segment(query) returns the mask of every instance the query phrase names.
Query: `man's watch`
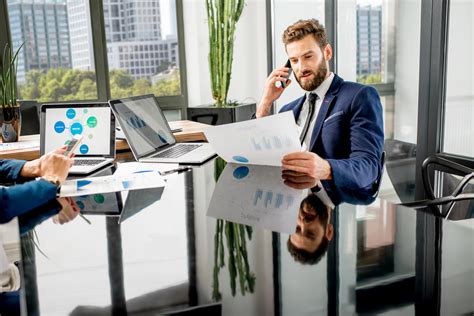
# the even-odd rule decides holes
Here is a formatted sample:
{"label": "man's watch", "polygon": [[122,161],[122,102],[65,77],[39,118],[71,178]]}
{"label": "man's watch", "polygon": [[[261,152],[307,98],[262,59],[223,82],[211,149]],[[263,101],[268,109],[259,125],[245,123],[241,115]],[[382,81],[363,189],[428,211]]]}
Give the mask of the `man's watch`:
{"label": "man's watch", "polygon": [[60,196],[61,182],[58,177],[54,176],[44,176],[36,178],[37,180],[42,179],[51,183],[56,186],[56,196],[58,197]]}

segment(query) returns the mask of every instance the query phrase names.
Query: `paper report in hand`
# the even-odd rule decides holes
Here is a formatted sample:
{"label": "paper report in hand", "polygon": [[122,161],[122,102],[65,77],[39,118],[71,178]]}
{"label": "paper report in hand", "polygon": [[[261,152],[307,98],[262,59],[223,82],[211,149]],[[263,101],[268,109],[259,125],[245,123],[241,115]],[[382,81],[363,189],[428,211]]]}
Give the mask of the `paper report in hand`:
{"label": "paper report in hand", "polygon": [[286,154],[297,151],[301,151],[301,147],[298,130],[292,111],[281,113],[263,118],[217,126],[208,127],[204,132],[207,139],[217,154],[225,160],[232,163],[280,166],[282,157]]}

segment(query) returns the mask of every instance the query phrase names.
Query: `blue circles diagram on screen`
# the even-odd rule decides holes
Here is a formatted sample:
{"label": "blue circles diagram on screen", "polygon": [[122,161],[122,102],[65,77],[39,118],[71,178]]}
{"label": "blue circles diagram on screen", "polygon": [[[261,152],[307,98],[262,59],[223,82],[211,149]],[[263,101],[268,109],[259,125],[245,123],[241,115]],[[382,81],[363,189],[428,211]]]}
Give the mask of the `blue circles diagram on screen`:
{"label": "blue circles diagram on screen", "polygon": [[83,130],[83,126],[80,122],[76,122],[71,125],[70,130],[72,135],[81,134],[82,134]]}
{"label": "blue circles diagram on screen", "polygon": [[62,137],[68,137],[64,141],[65,146],[74,135],[84,135],[83,142],[79,149],[81,154],[86,154],[90,152],[90,146],[94,143],[92,143],[94,136],[93,130],[97,128],[99,123],[98,119],[92,112],[87,109],[78,109],[68,108],[64,113],[62,118],[57,120],[54,124],[53,128],[55,133],[65,135]]}
{"label": "blue circles diagram on screen", "polygon": [[63,132],[64,132],[64,131],[66,127],[64,122],[62,121],[57,121],[54,126],[54,128],[55,132],[59,134]]}
{"label": "blue circles diagram on screen", "polygon": [[89,148],[86,144],[82,144],[79,149],[80,149],[81,154],[87,154],[89,152]]}
{"label": "blue circles diagram on screen", "polygon": [[66,117],[69,119],[74,119],[74,118],[76,115],[76,111],[74,109],[70,108],[71,109],[68,109],[66,113]]}

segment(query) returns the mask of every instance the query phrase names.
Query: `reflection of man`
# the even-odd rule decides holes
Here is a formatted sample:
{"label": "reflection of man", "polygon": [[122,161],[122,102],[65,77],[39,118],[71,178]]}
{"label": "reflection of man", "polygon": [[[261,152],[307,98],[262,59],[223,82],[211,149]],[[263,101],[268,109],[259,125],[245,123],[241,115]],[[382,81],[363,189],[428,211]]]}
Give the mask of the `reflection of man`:
{"label": "reflection of man", "polygon": [[[351,82],[347,82],[329,70],[329,62],[332,57],[332,47],[327,41],[324,27],[315,19],[297,21],[284,31],[283,39],[293,72],[301,88],[306,91],[305,95],[284,106],[281,111],[292,111],[301,132],[301,140],[309,151],[291,153],[283,157],[282,162],[283,169],[306,174],[322,186],[335,205],[343,202],[370,203],[376,190],[376,182],[382,173],[381,157],[384,137],[383,130],[382,109],[379,96],[374,88]],[[273,102],[279,98],[285,88],[275,86],[277,82],[286,82],[287,86],[292,82],[287,79],[289,68],[281,67],[273,71],[267,79],[264,92],[256,113],[257,118],[268,115]]]}
{"label": "reflection of man", "polygon": [[296,232],[290,236],[287,242],[287,247],[289,252],[295,260],[303,264],[314,264],[318,263],[327,251],[328,243],[333,239],[333,226],[330,222],[332,209],[324,204],[316,195],[311,194],[301,202],[297,221]]}

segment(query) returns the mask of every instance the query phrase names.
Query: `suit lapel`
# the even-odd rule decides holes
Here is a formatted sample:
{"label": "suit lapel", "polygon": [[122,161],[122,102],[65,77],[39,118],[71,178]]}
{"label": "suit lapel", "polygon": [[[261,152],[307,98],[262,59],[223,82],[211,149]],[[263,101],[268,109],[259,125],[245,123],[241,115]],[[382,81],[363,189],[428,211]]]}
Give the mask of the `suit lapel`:
{"label": "suit lapel", "polygon": [[320,134],[323,123],[327,116],[330,110],[334,105],[335,101],[336,101],[339,88],[343,81],[339,76],[335,75],[331,84],[321,105],[315,124],[312,134],[310,145],[310,151],[314,145]]}
{"label": "suit lapel", "polygon": [[306,95],[304,95],[296,105],[292,109],[295,118],[295,122],[297,122],[298,119],[304,103],[306,98]]}

